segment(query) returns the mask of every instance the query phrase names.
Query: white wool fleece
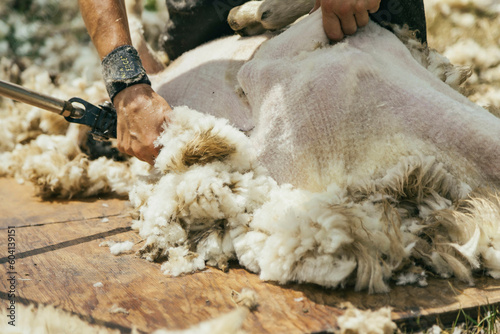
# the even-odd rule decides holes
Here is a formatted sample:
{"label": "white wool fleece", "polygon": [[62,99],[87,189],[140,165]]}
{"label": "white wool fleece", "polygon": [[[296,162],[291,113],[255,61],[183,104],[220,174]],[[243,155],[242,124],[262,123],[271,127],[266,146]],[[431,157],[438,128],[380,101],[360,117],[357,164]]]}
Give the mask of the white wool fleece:
{"label": "white wool fleece", "polygon": [[[153,260],[160,256],[169,255],[169,262],[186,263],[185,258],[200,259],[197,255],[188,255],[185,250],[193,248],[210,264],[225,267],[229,259],[234,258],[234,249],[227,229],[233,226],[237,227],[246,225],[251,220],[251,213],[265,202],[271,189],[277,186],[275,182],[264,174],[264,170],[257,166],[247,138],[236,129],[228,125],[226,121],[217,119],[212,116],[201,114],[186,107],[175,107],[171,116],[171,122],[157,141],[163,147],[155,163],[156,173],[138,183],[130,195],[132,203],[139,209],[140,217],[133,225],[146,240],[146,244],[140,252],[146,259]],[[195,164],[189,167],[183,163],[183,156],[187,145],[194,142],[203,145],[199,138],[200,133],[208,132],[236,149],[222,160],[216,159],[204,165]],[[184,270],[174,269],[172,265],[165,265],[164,271],[176,275],[181,274]],[[188,272],[193,269],[200,269],[200,264],[193,266],[183,265]],[[181,245],[185,251],[180,251]]]}
{"label": "white wool fleece", "polygon": [[[394,272],[404,269],[404,263],[417,254],[428,253],[423,259],[438,273],[444,276],[454,275],[471,282],[470,269],[477,267],[477,255],[480,250],[489,261],[483,263],[495,276],[496,262],[493,247],[478,241],[478,236],[468,232],[476,226],[471,220],[465,225],[460,212],[450,211],[454,205],[446,197],[459,199],[466,196],[469,188],[455,179],[432,157],[405,157],[381,179],[349,179],[346,185],[330,184],[325,192],[312,192],[295,188],[286,184],[279,186],[252,159],[253,155],[247,138],[223,122],[217,128],[212,117],[182,107],[173,109],[172,123],[157,142],[167,144],[166,138],[173,138],[171,131],[177,135],[178,140],[169,144],[170,151],[161,153],[163,158],[156,161],[157,171],[137,184],[129,196],[141,215],[133,224],[147,244],[138,252],[150,262],[160,257],[169,257],[162,267],[164,273],[175,276],[203,269],[206,263],[225,269],[229,259],[236,259],[245,267],[260,274],[261,279],[284,283],[292,281],[310,282],[330,287],[344,286],[353,283],[356,289],[368,289],[371,293],[388,291],[387,284]],[[239,152],[203,165],[182,166],[183,153],[190,142],[199,140],[198,133],[215,128],[216,135],[238,146]],[[447,226],[449,234],[436,237],[437,246],[429,245],[419,237],[421,231],[427,228],[434,232],[434,225],[443,223],[442,219],[433,218],[441,212],[449,212]],[[398,206],[399,196],[406,196],[415,191],[415,207]],[[487,215],[499,215],[500,209],[485,199]],[[406,183],[410,180],[419,180],[414,189]],[[420,210],[420,218],[410,214],[416,209]],[[459,261],[470,258],[469,264]],[[182,125],[174,123],[181,118]]]}

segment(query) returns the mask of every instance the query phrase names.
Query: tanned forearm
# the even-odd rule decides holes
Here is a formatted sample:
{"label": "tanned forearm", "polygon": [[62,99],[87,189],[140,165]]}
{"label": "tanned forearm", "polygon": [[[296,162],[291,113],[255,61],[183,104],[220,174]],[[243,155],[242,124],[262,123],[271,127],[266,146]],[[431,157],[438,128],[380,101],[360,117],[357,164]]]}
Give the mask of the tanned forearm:
{"label": "tanned forearm", "polygon": [[81,13],[90,36],[96,48],[101,59],[102,59],[118,46],[125,45],[132,45],[125,8],[124,0],[79,0],[79,4]]}
{"label": "tanned forearm", "polygon": [[[152,164],[159,153],[160,148],[153,143],[163,130],[164,126],[170,121],[168,115],[171,109],[167,102],[153,90],[149,84],[140,82],[127,87],[117,93],[113,92],[114,97],[112,101],[117,113],[117,146],[119,150]],[[103,59],[118,47],[125,45],[132,45],[128,24],[124,0],[79,0],[80,10],[86,26],[99,55]]]}

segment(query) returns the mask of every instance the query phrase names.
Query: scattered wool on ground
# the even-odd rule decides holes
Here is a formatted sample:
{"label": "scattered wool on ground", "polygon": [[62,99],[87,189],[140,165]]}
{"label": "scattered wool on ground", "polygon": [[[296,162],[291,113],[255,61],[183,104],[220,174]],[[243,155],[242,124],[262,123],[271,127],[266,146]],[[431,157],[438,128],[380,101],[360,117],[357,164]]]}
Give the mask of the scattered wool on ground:
{"label": "scattered wool on ground", "polygon": [[375,311],[369,310],[364,311],[353,307],[348,307],[343,315],[338,317],[337,321],[340,334],[392,334],[397,328],[396,324],[391,319],[391,309],[386,307]]}
{"label": "scattered wool on ground", "polygon": [[442,330],[438,325],[433,325],[432,327],[427,330],[426,334],[439,334],[443,331]]}
{"label": "scattered wool on ground", "polygon": [[130,312],[126,309],[116,304],[113,304],[109,310],[109,313],[116,314],[120,313],[128,315],[129,313]]}
{"label": "scattered wool on ground", "polygon": [[134,243],[130,241],[126,241],[124,242],[116,243],[110,246],[110,250],[111,254],[115,255],[119,255],[123,253],[126,253],[131,251],[134,245]]}
{"label": "scattered wool on ground", "polygon": [[92,318],[82,319],[76,315],[53,306],[46,306],[40,305],[36,306],[32,305],[27,306],[18,302],[16,305],[16,317],[15,326],[8,325],[8,311],[6,307],[0,308],[0,315],[2,319],[0,323],[0,332],[4,334],[22,334],[26,333],[47,334],[72,334],[76,333],[85,334],[119,334],[120,331],[107,328],[92,324]]}
{"label": "scattered wool on ground", "polygon": [[99,242],[99,247],[108,247],[114,244],[115,242],[111,240],[106,240],[108,241],[104,241],[100,243]]}
{"label": "scattered wool on ground", "polygon": [[426,272],[422,270],[420,273],[412,272],[405,272],[396,277],[396,285],[400,285],[417,284],[420,286],[427,286],[428,284],[426,278]]}
{"label": "scattered wool on ground", "polygon": [[118,242],[111,240],[106,240],[108,241],[101,242],[98,247],[109,247],[110,251],[111,254],[115,255],[119,255],[123,253],[127,253],[131,251],[134,245],[135,244],[131,241]]}

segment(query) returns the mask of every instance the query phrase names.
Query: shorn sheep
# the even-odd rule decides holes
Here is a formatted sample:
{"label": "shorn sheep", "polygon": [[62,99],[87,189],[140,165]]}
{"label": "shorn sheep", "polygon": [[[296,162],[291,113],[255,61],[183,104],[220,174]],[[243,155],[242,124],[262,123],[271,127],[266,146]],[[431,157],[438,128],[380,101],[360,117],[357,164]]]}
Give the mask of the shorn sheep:
{"label": "shorn sheep", "polygon": [[161,268],[166,274],[176,275],[202,269],[206,264],[225,269],[229,259],[235,259],[265,280],[310,282],[329,287],[352,285],[358,290],[385,292],[391,279],[401,283],[425,283],[420,273],[430,270],[445,278],[454,275],[472,284],[472,270],[482,268],[494,277],[499,276],[500,257],[498,239],[500,204],[497,192],[500,184],[500,120],[456,91],[468,74],[467,70],[453,67],[447,59],[410,38],[410,32],[396,28],[399,38],[373,22],[341,42],[331,45],[323,32],[320,12],[315,12],[282,32],[246,37],[232,36],[206,44],[181,56],[164,71],[151,77],[155,89],[173,105],[172,122],[157,141],[163,148],[149,177],[137,183],[129,196],[140,215],[133,225],[147,242],[139,252],[147,260],[168,258]]}

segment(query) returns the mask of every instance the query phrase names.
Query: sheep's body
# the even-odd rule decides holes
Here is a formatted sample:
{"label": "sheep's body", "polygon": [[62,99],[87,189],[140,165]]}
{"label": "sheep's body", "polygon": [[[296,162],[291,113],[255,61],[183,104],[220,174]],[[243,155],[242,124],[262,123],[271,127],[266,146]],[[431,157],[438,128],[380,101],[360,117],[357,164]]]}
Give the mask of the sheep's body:
{"label": "sheep's body", "polygon": [[251,109],[242,93],[238,87],[237,74],[239,70],[253,55],[260,45],[270,37],[269,35],[263,35],[243,39],[233,36],[218,40],[201,46],[194,52],[188,52],[170,64],[166,70],[150,76],[154,88],[161,95],[173,106],[186,105],[195,110],[201,110],[205,113],[219,117],[223,117],[230,120],[233,125],[244,131],[250,130],[254,126],[251,114]]}
{"label": "sheep's body", "polygon": [[[450,65],[434,53],[412,47],[412,52],[391,33],[372,23],[341,43],[330,46],[322,30],[320,12],[300,21],[283,33],[267,41],[267,36],[242,39],[231,37],[213,42],[184,55],[165,71],[152,78],[157,89],[173,105],[182,103],[216,117],[228,118],[230,124],[245,130],[254,127],[248,138],[220,120],[180,107],[174,109],[172,120],[159,142],[164,147],[156,162],[157,173],[138,185],[131,195],[131,200],[141,212],[141,218],[133,224],[147,241],[140,254],[151,260],[164,256],[169,257],[162,270],[174,275],[204,268],[204,262],[224,268],[233,257],[266,280],[311,282],[332,287],[353,283],[358,288],[376,292],[387,291],[387,282],[395,272],[415,271],[411,264],[415,259],[445,277],[453,274],[472,283],[471,269],[482,266],[497,277],[499,244],[495,233],[500,223],[500,203],[495,193],[500,185],[500,120],[468,100],[442,81],[460,82],[461,73],[450,71]],[[473,190],[488,187],[490,195],[474,195]],[[192,157],[203,156],[203,163],[193,164]],[[457,204],[468,197],[476,197],[465,205]]]}
{"label": "sheep's body", "polygon": [[[207,114],[228,119],[231,124],[244,131],[255,128],[250,137],[261,157],[261,161],[277,181],[312,190],[322,190],[331,182],[345,179],[346,170],[364,177],[372,173],[375,165],[384,171],[395,164],[400,156],[418,152],[446,160],[455,175],[475,188],[477,181],[499,183],[500,149],[496,137],[500,120],[444,84],[412,58],[406,47],[390,33],[373,24],[361,34],[333,46],[325,46],[328,42],[322,33],[319,20],[309,20],[304,25],[300,23],[264,46],[252,60],[254,53],[270,35],[247,38],[229,37],[202,46],[177,60],[166,70],[152,77],[154,87],[173,106],[184,105]],[[438,61],[430,64],[426,58],[428,68],[444,65]],[[393,154],[382,154],[381,150],[388,150]],[[334,167],[340,160],[343,168]],[[459,167],[458,159],[466,165]],[[307,154],[300,159],[296,154]],[[422,138],[431,140],[422,144]]]}

